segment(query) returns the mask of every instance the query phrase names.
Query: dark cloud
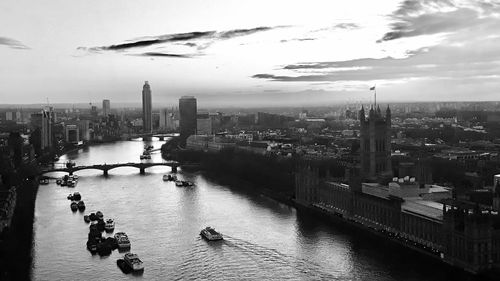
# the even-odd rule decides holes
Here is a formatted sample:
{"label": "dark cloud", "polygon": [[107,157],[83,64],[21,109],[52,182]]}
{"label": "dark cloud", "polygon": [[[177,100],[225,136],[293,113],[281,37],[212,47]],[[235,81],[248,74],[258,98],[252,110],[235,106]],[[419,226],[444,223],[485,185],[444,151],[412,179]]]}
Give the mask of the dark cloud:
{"label": "dark cloud", "polygon": [[237,29],[219,32],[215,31],[200,31],[184,33],[169,34],[157,36],[143,37],[134,39],[129,42],[119,44],[115,44],[107,46],[93,47],[88,48],[84,47],[79,47],[76,49],[94,52],[105,51],[120,51],[135,48],[140,48],[160,44],[180,42],[195,40],[205,40],[209,42],[198,44],[191,42],[182,43],[189,47],[197,47],[200,51],[211,45],[214,41],[221,40],[225,40],[241,36],[244,36],[277,28],[281,28],[283,26],[278,26],[276,27],[260,27],[249,29]]}
{"label": "dark cloud", "polygon": [[251,77],[253,78],[269,79],[272,79],[276,76],[269,74],[256,74]]}
{"label": "dark cloud", "polygon": [[459,31],[490,22],[493,19],[484,16],[495,12],[500,12],[500,3],[481,1],[466,1],[459,4],[449,0],[406,0],[401,3],[398,9],[389,16],[393,22],[390,24],[391,30],[384,34],[378,42],[388,41],[406,37],[412,37],[422,35],[429,35],[446,32],[455,33]]}
{"label": "dark cloud", "polygon": [[192,55],[180,54],[165,53],[157,52],[144,52],[146,53],[136,54],[135,55],[135,56],[139,56],[156,57],[163,57],[180,58],[190,58],[194,57]]}
{"label": "dark cloud", "polygon": [[13,49],[24,49],[22,50],[31,49],[19,41],[11,38],[4,37],[0,37],[0,45],[4,45],[9,47]]}
{"label": "dark cloud", "polygon": [[258,32],[267,31],[273,29],[273,27],[256,27],[258,28],[246,29],[237,29],[226,31],[220,32],[218,35],[219,38],[227,39],[236,37],[241,36],[249,35]]}
{"label": "dark cloud", "polygon": [[[96,51],[111,50],[116,51],[140,47],[145,47],[157,44],[165,43],[186,41],[195,39],[206,38],[212,36],[217,32],[213,31],[207,31],[205,32],[196,32],[182,33],[163,35],[150,39],[148,39],[152,37],[145,37],[146,39],[125,43],[107,46],[97,47],[88,48],[91,51]],[[83,47],[76,48],[85,51],[87,48]]]}

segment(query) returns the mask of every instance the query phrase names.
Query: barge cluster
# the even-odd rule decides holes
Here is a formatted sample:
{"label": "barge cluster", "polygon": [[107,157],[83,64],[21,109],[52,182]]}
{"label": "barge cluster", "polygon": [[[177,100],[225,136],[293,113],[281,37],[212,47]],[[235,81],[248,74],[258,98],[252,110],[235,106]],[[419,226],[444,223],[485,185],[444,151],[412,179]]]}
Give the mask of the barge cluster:
{"label": "barge cluster", "polygon": [[[122,259],[117,259],[117,266],[125,273],[140,271],[144,269],[143,263],[136,254],[130,253],[131,244],[127,234],[124,232],[116,232],[113,237],[105,237],[102,232],[113,233],[115,229],[115,220],[110,218],[106,219],[101,211],[96,211],[82,217],[85,223],[89,224],[89,232],[87,237],[86,248],[92,255],[97,254],[100,256],[107,256],[111,255],[112,251],[118,249],[119,252],[127,252]],[[67,195],[67,199],[72,201],[70,204],[70,209],[74,212],[78,211],[83,212],[85,209],[85,204],[82,199],[82,195],[78,192]]]}

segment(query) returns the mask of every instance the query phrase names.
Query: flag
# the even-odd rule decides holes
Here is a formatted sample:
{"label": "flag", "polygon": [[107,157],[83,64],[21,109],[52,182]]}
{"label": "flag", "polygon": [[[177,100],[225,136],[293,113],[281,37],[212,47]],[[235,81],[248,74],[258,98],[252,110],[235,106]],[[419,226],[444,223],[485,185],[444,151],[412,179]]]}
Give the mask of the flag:
{"label": "flag", "polygon": [[370,90],[375,90],[375,86],[374,86],[369,89]]}

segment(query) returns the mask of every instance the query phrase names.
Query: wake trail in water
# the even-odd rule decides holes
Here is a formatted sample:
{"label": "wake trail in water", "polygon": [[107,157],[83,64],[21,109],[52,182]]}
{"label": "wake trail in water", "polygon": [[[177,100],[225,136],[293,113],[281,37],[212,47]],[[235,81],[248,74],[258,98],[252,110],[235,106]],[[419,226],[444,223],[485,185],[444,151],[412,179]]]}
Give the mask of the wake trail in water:
{"label": "wake trail in water", "polygon": [[184,257],[178,266],[174,275],[174,280],[197,279],[249,280],[259,279],[292,280],[339,280],[339,274],[335,275],[325,272],[321,266],[313,262],[282,253],[277,250],[263,246],[241,239],[236,238],[225,234],[223,241],[211,242],[206,242],[201,239],[196,241],[192,248],[186,252]]}

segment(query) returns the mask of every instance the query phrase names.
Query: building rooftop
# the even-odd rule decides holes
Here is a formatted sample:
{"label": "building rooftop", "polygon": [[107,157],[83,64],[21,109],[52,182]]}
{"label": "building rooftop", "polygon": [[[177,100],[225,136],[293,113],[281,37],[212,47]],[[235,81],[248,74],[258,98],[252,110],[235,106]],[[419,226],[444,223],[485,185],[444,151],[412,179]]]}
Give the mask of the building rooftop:
{"label": "building rooftop", "polygon": [[428,193],[437,193],[446,192],[450,192],[450,188],[445,187],[437,185],[429,185],[429,188]]}
{"label": "building rooftop", "polygon": [[407,199],[402,203],[401,208],[403,212],[406,212],[432,219],[442,221],[443,217],[443,204],[436,202],[427,200],[423,200],[419,198],[411,198]]}
{"label": "building rooftop", "polygon": [[385,186],[378,183],[362,183],[362,192],[370,195],[385,199],[388,199],[389,195],[389,190],[388,186]]}

